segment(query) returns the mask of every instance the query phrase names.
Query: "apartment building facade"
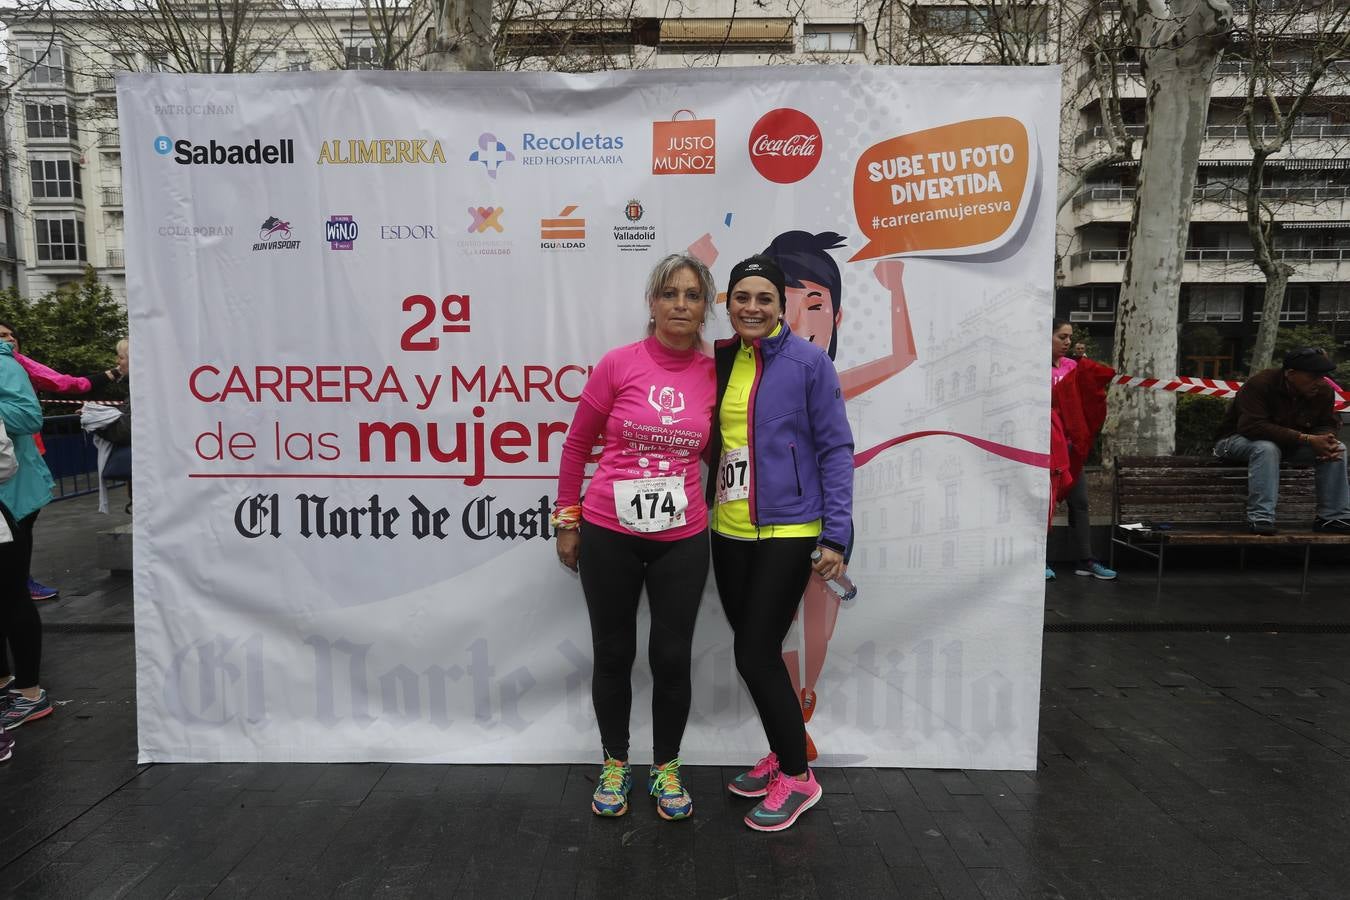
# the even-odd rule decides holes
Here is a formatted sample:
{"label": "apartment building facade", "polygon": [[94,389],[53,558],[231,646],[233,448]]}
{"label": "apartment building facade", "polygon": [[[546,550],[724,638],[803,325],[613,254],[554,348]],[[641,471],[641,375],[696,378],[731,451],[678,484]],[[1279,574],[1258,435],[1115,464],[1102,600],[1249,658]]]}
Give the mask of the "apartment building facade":
{"label": "apartment building facade", "polygon": [[[1239,376],[1245,372],[1262,314],[1265,278],[1256,264],[1247,226],[1246,197],[1252,153],[1244,111],[1252,65],[1248,48],[1240,46],[1219,64],[1214,80],[1195,186],[1179,306],[1180,374],[1209,377]],[[1281,323],[1321,326],[1331,333],[1342,358],[1350,341],[1350,101],[1350,64],[1332,64],[1293,127],[1291,143],[1266,163],[1260,196],[1274,216],[1273,245],[1275,256],[1293,269],[1280,314]],[[1061,254],[1057,271],[1057,314],[1092,336],[1097,352],[1110,352],[1125,264],[1138,167],[1137,161],[1115,164],[1093,174],[1060,216]],[[1343,3],[1267,3],[1271,16],[1288,16],[1277,26],[1286,39],[1273,42],[1259,59],[1275,74],[1273,93],[1286,109],[1313,71],[1313,44],[1333,36],[1322,31],[1329,16],[1299,18],[1301,12],[1332,11]],[[1105,152],[1107,136],[1102,123],[1102,97],[1090,58],[1066,58],[1064,147],[1068,158],[1082,161]],[[1121,116],[1131,137],[1143,136],[1146,92],[1138,62],[1125,61],[1117,67]],[[1278,126],[1265,104],[1258,100],[1257,133],[1263,141],[1275,137]],[[1249,7],[1238,1],[1233,5],[1241,26]]]}

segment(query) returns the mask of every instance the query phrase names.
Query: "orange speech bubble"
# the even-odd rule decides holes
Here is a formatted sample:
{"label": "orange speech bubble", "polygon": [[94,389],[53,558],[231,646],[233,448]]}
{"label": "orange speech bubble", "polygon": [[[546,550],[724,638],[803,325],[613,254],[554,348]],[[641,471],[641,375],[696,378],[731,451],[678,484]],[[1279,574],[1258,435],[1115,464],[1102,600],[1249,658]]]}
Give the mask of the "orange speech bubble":
{"label": "orange speech bubble", "polygon": [[869,241],[851,260],[927,252],[973,253],[994,249],[1018,224],[1029,183],[1031,144],[1026,125],[1012,117],[991,117],[955,123],[888,139],[869,148],[859,159],[854,174],[854,206],[857,223]]}

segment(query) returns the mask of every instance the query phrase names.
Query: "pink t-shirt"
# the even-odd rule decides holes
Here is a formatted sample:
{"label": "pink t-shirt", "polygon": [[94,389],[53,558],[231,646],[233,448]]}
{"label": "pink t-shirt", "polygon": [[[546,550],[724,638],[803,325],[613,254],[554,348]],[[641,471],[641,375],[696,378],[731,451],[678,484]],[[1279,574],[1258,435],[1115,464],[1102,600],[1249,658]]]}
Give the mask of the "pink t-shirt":
{"label": "pink t-shirt", "polygon": [[1065,355],[1059,359],[1057,363],[1052,364],[1052,385],[1057,384],[1071,371],[1077,366],[1077,361],[1072,357]]}
{"label": "pink t-shirt", "polygon": [[700,470],[701,454],[709,440],[716,385],[713,360],[697,350],[675,351],[653,338],[611,350],[597,364],[585,388],[564,447],[557,502],[561,507],[576,504],[585,457],[601,429],[604,434],[603,451],[582,505],[585,521],[619,532],[630,532],[658,540],[678,540],[706,529],[707,515]]}

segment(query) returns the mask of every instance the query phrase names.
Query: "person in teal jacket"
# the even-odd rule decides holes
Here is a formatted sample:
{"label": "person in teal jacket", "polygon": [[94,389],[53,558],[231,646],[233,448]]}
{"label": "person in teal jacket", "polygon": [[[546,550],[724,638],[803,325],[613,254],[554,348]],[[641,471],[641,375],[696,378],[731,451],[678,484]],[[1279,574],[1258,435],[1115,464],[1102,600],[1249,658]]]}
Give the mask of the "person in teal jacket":
{"label": "person in teal jacket", "polygon": [[54,483],[50,473],[34,442],[34,434],[40,433],[43,423],[42,411],[25,370],[14,358],[12,345],[0,341],[0,418],[13,442],[18,468],[14,476],[0,484],[0,512],[7,520],[15,539],[0,545],[0,619],[13,660],[14,674],[9,676],[7,666],[0,670],[0,725],[7,729],[50,715],[53,708],[38,680],[41,658],[41,621],[27,586],[31,562],[33,522],[39,510],[51,501]]}

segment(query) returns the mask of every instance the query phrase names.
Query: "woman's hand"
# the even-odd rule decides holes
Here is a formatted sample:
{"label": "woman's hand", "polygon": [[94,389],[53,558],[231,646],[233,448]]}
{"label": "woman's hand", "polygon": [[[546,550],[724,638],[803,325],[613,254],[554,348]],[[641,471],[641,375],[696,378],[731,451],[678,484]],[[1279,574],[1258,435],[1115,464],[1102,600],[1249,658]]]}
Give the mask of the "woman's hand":
{"label": "woman's hand", "polygon": [[812,563],[812,568],[822,579],[829,580],[836,578],[846,572],[846,566],[842,554],[828,547],[818,545],[819,557]]}
{"label": "woman's hand", "polygon": [[561,529],[556,532],[555,542],[558,558],[561,564],[570,570],[577,572],[580,548],[580,534],[578,529]]}

